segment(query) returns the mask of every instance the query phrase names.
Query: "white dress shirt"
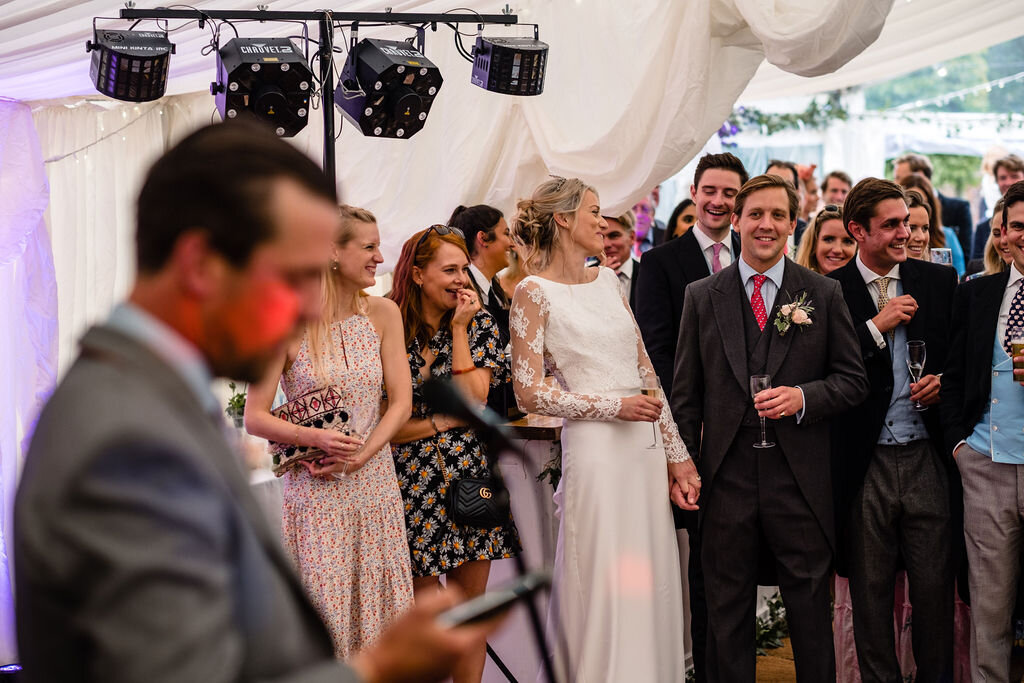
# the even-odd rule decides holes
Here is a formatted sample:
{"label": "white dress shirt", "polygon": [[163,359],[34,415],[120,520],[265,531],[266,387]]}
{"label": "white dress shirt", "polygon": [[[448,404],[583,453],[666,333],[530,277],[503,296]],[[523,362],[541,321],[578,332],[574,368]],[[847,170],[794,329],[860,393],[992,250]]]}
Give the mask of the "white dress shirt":
{"label": "white dress shirt", "polygon": [[616,273],[618,281],[620,292],[625,299],[629,299],[632,277],[633,279],[635,259],[629,256],[621,265]]}
{"label": "white dress shirt", "polygon": [[474,279],[479,286],[483,304],[488,303],[490,295],[491,285],[491,280],[485,276],[479,268],[475,264],[471,263],[469,265],[469,269]]}
{"label": "white dress shirt", "polygon": [[[884,276],[890,278],[887,290],[887,295],[890,300],[899,296],[900,289],[897,282],[900,278],[898,262],[885,276],[878,275],[867,267],[862,261],[859,252],[855,258],[858,269],[866,285],[873,302],[877,309],[879,294],[878,286],[874,282]],[[866,323],[867,328],[879,349],[884,349],[887,345],[885,337],[870,318]]]}
{"label": "white dress shirt", "polygon": [[708,266],[709,272],[713,273],[713,260],[714,252],[713,247],[716,243],[722,245],[719,255],[719,259],[722,269],[730,265],[734,261],[734,256],[731,252],[732,243],[731,234],[731,228],[726,233],[724,238],[721,242],[717,242],[710,237],[698,226],[694,225],[692,229],[699,244]]}

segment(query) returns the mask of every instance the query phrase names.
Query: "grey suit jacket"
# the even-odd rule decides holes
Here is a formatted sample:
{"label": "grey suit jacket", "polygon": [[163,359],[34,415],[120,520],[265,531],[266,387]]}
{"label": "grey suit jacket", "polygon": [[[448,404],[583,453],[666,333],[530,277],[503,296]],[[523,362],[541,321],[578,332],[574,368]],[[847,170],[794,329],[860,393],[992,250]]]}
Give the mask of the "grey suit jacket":
{"label": "grey suit jacket", "polygon": [[[866,399],[868,385],[853,325],[838,283],[821,276],[786,259],[782,283],[766,326],[766,333],[774,335],[769,348],[767,367],[773,386],[801,386],[805,399],[805,412],[800,425],[793,416],[771,421],[779,444],[801,490],[833,547],[835,540],[830,467],[829,419],[842,413]],[[687,286],[676,359],[671,409],[689,453],[696,453],[705,495],[714,490],[716,472],[732,446],[746,409],[751,403],[742,307],[745,298],[737,261],[720,272]],[[804,291],[814,308],[811,326],[800,329],[793,325],[783,337],[771,325],[780,307],[798,297]]]}
{"label": "grey suit jacket", "polygon": [[215,420],[201,411],[193,394],[175,371],[144,347],[113,329],[97,326],[82,341],[82,353],[52,397],[39,420],[16,499],[15,519],[17,620],[19,647],[26,681],[164,682],[279,681],[316,683],[358,680],[352,671],[333,659],[330,638],[304,593],[247,485],[240,463]]}

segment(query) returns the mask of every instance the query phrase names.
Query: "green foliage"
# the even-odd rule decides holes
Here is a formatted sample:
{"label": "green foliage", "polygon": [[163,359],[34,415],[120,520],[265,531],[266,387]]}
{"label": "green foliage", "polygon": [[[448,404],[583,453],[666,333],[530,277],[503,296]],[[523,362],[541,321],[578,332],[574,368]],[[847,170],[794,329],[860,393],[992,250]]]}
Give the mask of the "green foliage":
{"label": "green foliage", "polygon": [[[865,88],[866,107],[870,110],[885,110],[904,104],[944,95],[977,86],[1024,71],[1024,36],[991,47],[985,50],[926,67],[892,79],[875,83]],[[1024,90],[1017,82],[1002,88],[985,89],[922,107],[920,111],[963,112],[1019,112],[1024,110]]]}
{"label": "green foliage", "polygon": [[825,129],[834,121],[845,121],[850,115],[842,103],[839,91],[828,93],[827,99],[821,103],[814,98],[803,112],[791,113],[768,113],[753,107],[737,107],[717,133],[724,147],[734,147],[736,143],[729,140],[743,129],[749,129],[753,132],[759,132],[763,135],[769,135],[786,130]]}
{"label": "green foliage", "polygon": [[238,391],[234,382],[229,382],[228,386],[233,392],[227,403],[225,410],[225,414],[230,418],[239,418],[243,417],[246,400],[246,390]]}
{"label": "green foliage", "polygon": [[553,489],[557,489],[562,474],[561,459],[561,450],[559,449],[557,454],[546,464],[544,468],[537,477],[537,480],[541,482],[548,478]]}
{"label": "green foliage", "polygon": [[756,617],[755,640],[756,652],[759,657],[765,655],[767,650],[781,648],[783,639],[789,636],[789,630],[785,615],[785,609],[780,595],[777,591],[766,603],[769,613],[764,617]]}
{"label": "green foliage", "polygon": [[[981,157],[974,156],[939,154],[928,154],[928,158],[933,165],[933,185],[938,189],[961,196],[965,194],[968,189],[976,187],[981,184]],[[886,177],[893,178],[893,171],[894,159],[887,159],[886,164]],[[916,150],[904,150],[910,152]]]}

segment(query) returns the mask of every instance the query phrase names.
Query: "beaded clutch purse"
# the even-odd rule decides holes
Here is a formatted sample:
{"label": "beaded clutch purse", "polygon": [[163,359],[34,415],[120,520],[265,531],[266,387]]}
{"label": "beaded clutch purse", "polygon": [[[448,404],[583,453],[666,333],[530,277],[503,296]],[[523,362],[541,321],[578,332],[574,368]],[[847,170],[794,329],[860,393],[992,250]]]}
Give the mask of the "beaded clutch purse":
{"label": "beaded clutch purse", "polygon": [[[271,411],[272,415],[297,426],[321,429],[333,429],[344,432],[348,432],[349,413],[342,404],[340,391],[337,386],[329,385],[307,393],[288,402]],[[297,465],[300,460],[318,459],[325,455],[323,451],[313,446],[299,446],[294,444],[269,441],[269,448],[272,459],[272,468],[276,475],[281,476],[290,468]]]}

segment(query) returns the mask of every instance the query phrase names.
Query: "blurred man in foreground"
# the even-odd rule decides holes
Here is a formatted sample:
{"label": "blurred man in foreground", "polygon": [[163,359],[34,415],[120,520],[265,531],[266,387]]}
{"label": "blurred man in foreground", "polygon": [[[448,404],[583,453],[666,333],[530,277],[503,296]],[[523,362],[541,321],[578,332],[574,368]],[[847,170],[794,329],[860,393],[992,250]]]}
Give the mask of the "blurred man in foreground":
{"label": "blurred man in foreground", "polygon": [[338,224],[335,186],[310,159],[257,124],[235,122],[207,127],[188,137],[156,162],[146,178],[137,206],[138,275],[128,301],[115,308],[108,321],[86,332],[80,355],[42,412],[28,456],[15,507],[18,639],[26,681],[304,681],[416,681],[441,679],[469,646],[478,646],[487,628],[444,630],[432,618],[455,599],[450,596],[424,601],[346,666],[334,659],[329,635],[302,590],[249,488],[240,463],[223,432],[220,406],[208,387],[214,375],[247,382],[258,379],[301,323],[319,312],[320,281]]}

